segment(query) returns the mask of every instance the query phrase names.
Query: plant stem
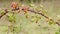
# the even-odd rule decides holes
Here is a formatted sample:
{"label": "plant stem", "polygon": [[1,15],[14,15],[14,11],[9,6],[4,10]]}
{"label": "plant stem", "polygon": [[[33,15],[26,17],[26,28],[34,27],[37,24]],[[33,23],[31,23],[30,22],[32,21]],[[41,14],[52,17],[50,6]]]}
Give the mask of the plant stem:
{"label": "plant stem", "polygon": [[[32,10],[27,10],[33,13],[41,15],[47,19],[51,20],[49,21],[54,21],[54,20],[49,18],[49,17],[42,13],[40,13],[36,11]],[[1,18],[9,12],[9,10],[8,12],[6,8],[4,11],[6,12],[2,15],[0,17]],[[60,25],[60,23],[56,22],[55,22],[59,27]]]}
{"label": "plant stem", "polygon": [[[55,20],[51,19],[47,16],[42,13],[40,13],[36,11],[32,10],[27,10],[36,14],[37,14],[41,15],[47,19],[51,20],[49,21],[53,21]],[[60,23],[56,22],[55,22],[59,27],[60,25]]]}
{"label": "plant stem", "polygon": [[9,12],[9,10],[8,12],[6,8],[4,11],[6,12],[2,15],[0,17],[1,18]]}

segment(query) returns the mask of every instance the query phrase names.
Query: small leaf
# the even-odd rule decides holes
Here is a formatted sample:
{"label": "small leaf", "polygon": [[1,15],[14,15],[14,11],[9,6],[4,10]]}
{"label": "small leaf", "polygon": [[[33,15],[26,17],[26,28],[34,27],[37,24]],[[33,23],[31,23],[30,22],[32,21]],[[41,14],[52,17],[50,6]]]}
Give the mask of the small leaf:
{"label": "small leaf", "polygon": [[32,18],[31,20],[33,23],[36,19],[37,18]]}
{"label": "small leaf", "polygon": [[8,14],[7,16],[9,21],[11,22],[15,21],[16,18],[15,17],[13,14]]}
{"label": "small leaf", "polygon": [[36,6],[33,4],[28,5],[31,7],[32,7]]}
{"label": "small leaf", "polygon": [[34,16],[38,19],[41,19],[41,17],[37,14]]}
{"label": "small leaf", "polygon": [[49,25],[55,24],[55,22],[53,21],[48,21],[49,23]]}
{"label": "small leaf", "polygon": [[0,13],[2,16],[5,12],[4,11],[0,11]]}

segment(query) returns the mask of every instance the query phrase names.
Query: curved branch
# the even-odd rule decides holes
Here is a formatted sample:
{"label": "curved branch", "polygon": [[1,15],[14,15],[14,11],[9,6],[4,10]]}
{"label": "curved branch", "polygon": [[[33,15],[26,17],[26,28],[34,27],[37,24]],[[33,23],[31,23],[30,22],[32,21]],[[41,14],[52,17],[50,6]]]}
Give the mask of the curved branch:
{"label": "curved branch", "polygon": [[[41,15],[47,19],[52,20],[50,21],[54,21],[55,20],[51,19],[47,16],[42,13],[40,13],[36,11],[32,10],[27,10],[33,13],[35,13]],[[9,12],[9,10],[8,12],[6,8],[4,11],[6,12],[2,15],[0,17],[1,18]],[[59,27],[60,25],[60,23],[56,22],[55,22]],[[23,9],[22,8],[22,10],[23,10]]]}
{"label": "curved branch", "polygon": [[[55,20],[51,19],[47,16],[42,13],[37,12],[33,10],[28,10],[28,11],[41,15],[47,19],[52,20],[50,21],[54,21]],[[59,27],[60,25],[60,23],[56,22],[55,22]]]}

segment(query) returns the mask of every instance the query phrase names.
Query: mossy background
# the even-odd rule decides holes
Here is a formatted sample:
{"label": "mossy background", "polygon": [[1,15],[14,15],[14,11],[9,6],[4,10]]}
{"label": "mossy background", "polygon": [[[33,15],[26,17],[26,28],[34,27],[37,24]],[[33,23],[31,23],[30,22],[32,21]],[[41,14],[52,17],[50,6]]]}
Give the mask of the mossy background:
{"label": "mossy background", "polygon": [[[50,25],[46,22],[46,19],[44,17],[40,16],[43,17],[39,20],[39,22],[36,24],[35,22],[32,22],[29,19],[25,18],[25,16],[23,15],[22,11],[21,14],[16,14],[15,16],[16,16],[16,24],[12,24],[14,25],[17,26],[16,32],[14,34],[58,34],[58,33],[55,32],[59,32],[59,29],[60,27],[58,25],[54,24],[53,25]],[[60,19],[60,17],[59,18],[57,17],[58,14],[60,16],[60,0],[46,0],[44,1],[42,0],[39,3],[33,3],[36,4],[36,7],[37,5],[42,4],[44,6],[44,9],[46,9],[47,10],[47,14],[49,17],[52,17],[56,21],[57,19]],[[0,34],[7,34],[8,26],[10,25],[10,22],[8,20],[6,16],[4,16],[0,19]],[[0,9],[7,8],[10,9],[10,4],[11,4],[12,0],[0,0]],[[13,0],[13,1],[15,1],[17,2],[20,3],[20,0]],[[9,34],[13,34],[13,32],[9,32]],[[23,4],[27,3],[24,1]],[[38,1],[38,0],[35,0]],[[32,14],[32,13],[31,13]],[[33,14],[34,15],[34,14]],[[60,33],[59,34],[60,34]]]}

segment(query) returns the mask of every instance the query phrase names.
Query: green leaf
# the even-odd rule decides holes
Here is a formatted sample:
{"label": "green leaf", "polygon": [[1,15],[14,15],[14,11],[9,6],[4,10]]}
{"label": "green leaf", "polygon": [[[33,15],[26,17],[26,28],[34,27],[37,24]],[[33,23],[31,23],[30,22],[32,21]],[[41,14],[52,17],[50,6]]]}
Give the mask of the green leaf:
{"label": "green leaf", "polygon": [[0,14],[4,15],[2,14],[6,13],[2,10],[0,12]]}
{"label": "green leaf", "polygon": [[8,17],[7,15],[9,21],[11,21],[9,22],[15,21],[16,18],[15,17],[11,12],[9,15],[8,13]]}
{"label": "green leaf", "polygon": [[49,25],[55,24],[55,22],[53,21],[49,21]]}
{"label": "green leaf", "polygon": [[32,4],[29,4],[30,7],[34,7],[36,5]]}
{"label": "green leaf", "polygon": [[36,19],[37,18],[32,18],[31,20],[33,23]]}
{"label": "green leaf", "polygon": [[41,19],[41,17],[37,14],[34,16],[38,19]]}

